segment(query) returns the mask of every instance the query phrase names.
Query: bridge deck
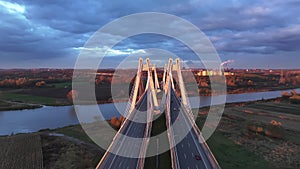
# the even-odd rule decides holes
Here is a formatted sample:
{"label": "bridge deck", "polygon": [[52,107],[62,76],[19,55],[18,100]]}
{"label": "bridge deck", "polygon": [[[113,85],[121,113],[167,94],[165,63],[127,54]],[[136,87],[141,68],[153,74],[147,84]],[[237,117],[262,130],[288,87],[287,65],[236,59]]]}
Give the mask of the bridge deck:
{"label": "bridge deck", "polygon": [[[198,140],[197,133],[193,130],[192,125],[189,120],[186,113],[180,108],[181,106],[180,100],[178,99],[173,90],[172,89],[171,96],[171,103],[170,107],[171,111],[170,110],[171,123],[173,127],[173,132],[175,143],[178,143],[175,148],[176,148],[179,166],[180,168],[195,169],[208,169],[212,168],[208,159],[205,153],[202,149],[201,144]],[[188,134],[183,134],[186,133]]]}
{"label": "bridge deck", "polygon": [[[135,168],[138,164],[138,158],[129,158],[131,157],[135,157],[139,156],[140,150],[141,152],[142,143],[141,139],[133,144],[130,138],[143,138],[145,134],[147,114],[146,109],[147,111],[147,95],[144,95],[141,100],[137,105],[135,111],[133,111],[131,117],[134,119],[125,121],[125,125],[120,133],[121,134],[129,137],[118,136],[113,142],[111,146],[111,151],[116,153],[116,154],[109,152],[107,154],[101,162],[98,168],[99,169],[131,169]],[[119,153],[121,155],[115,155]],[[125,155],[129,157],[124,157]]]}

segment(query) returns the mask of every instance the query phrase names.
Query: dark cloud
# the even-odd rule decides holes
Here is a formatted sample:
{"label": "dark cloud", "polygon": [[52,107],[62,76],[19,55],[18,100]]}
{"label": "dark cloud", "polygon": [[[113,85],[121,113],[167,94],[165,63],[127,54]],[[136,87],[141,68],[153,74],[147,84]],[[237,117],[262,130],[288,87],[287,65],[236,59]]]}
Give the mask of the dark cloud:
{"label": "dark cloud", "polygon": [[[59,0],[45,1],[34,0],[30,1],[17,0],[13,1],[6,1],[0,0],[0,55],[1,59],[0,68],[20,66],[15,62],[22,60],[22,62],[31,66],[36,67],[43,65],[51,67],[58,65],[72,67],[78,54],[79,50],[93,33],[108,22],[120,17],[138,12],[149,12],[149,11],[170,13],[186,19],[196,25],[208,35],[223,59],[232,58],[247,60],[251,57],[259,56],[276,61],[272,58],[285,57],[293,57],[293,62],[295,59],[295,55],[300,52],[299,46],[300,42],[300,8],[299,1],[290,0],[284,1],[279,0],[269,1],[237,1],[233,0],[229,1],[214,0],[205,2],[200,0],[180,1],[173,1],[169,0],[163,1],[136,1],[130,0],[125,2],[88,0],[82,1],[63,1]],[[129,38],[118,44],[115,48],[120,51],[136,50],[150,48],[161,48],[172,52],[187,59],[194,56],[189,48],[177,41],[167,37],[152,35],[143,35]],[[69,59],[70,63],[54,64],[60,61],[68,62]],[[113,59],[109,59],[109,63],[113,62]],[[290,67],[288,61],[286,67]]]}
{"label": "dark cloud", "polygon": [[[242,31],[238,33],[234,33],[230,32],[224,33],[225,35],[220,39],[215,41],[216,46],[220,51],[231,52],[257,53],[268,54],[275,54],[279,51],[299,51],[300,37],[300,25],[292,25],[287,27],[281,28],[277,28],[267,29],[263,31]],[[223,38],[227,40],[221,39]]]}

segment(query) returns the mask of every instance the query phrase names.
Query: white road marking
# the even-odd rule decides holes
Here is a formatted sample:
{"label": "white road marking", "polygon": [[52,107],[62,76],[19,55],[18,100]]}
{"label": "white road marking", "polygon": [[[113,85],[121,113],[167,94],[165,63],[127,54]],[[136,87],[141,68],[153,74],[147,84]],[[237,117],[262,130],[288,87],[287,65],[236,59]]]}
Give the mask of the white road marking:
{"label": "white road marking", "polygon": [[186,154],[184,152],[184,156],[186,160]]}

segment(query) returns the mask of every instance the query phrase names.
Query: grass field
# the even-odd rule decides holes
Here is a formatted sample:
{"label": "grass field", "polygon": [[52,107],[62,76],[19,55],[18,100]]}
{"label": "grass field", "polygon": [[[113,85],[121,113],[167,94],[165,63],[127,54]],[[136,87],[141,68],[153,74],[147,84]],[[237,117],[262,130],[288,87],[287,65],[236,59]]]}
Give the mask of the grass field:
{"label": "grass field", "polygon": [[248,106],[246,106],[250,108],[254,108],[256,109],[269,111],[273,112],[286,113],[298,115],[300,115],[300,104],[293,104],[283,103],[265,102],[261,102],[259,103],[251,104]]}
{"label": "grass field", "polygon": [[[300,147],[299,149],[300,138],[299,127],[299,117],[300,104],[294,104],[276,99],[277,100],[268,100],[255,102],[232,104],[227,104],[223,116],[216,131],[208,141],[209,146],[222,167],[223,168],[288,168],[294,169],[299,168]],[[200,110],[194,109],[194,113],[201,112],[196,121],[196,123],[201,129],[206,118],[206,112],[208,112],[209,108],[201,108]],[[264,132],[259,133],[249,130],[250,125],[258,126],[263,129]],[[270,124],[272,120],[282,123],[282,127],[275,127]],[[282,134],[283,138],[274,138],[271,136],[263,133],[268,130],[270,135]]]}
{"label": "grass field", "polygon": [[[271,169],[271,167],[269,163],[260,156],[259,156],[240,145],[238,145],[231,140],[226,136],[225,136],[220,132],[217,129],[212,136],[207,140],[207,143],[222,169],[236,169],[240,168],[247,169]],[[203,127],[206,117],[206,115],[200,115],[202,116],[198,116],[196,122],[197,126],[201,129]],[[206,112],[210,109],[208,108],[201,108],[200,110],[196,109],[192,109],[194,113],[198,111],[202,112]],[[244,128],[240,128],[240,131],[246,130]],[[222,128],[222,124],[220,127],[220,124],[218,128]]]}
{"label": "grass field", "polygon": [[285,139],[288,141],[289,141],[298,145],[300,145],[300,133],[297,133],[290,131],[291,133],[285,135]]}
{"label": "grass field", "polygon": [[212,137],[208,140],[208,144],[210,148],[222,169],[236,169],[240,168],[247,169],[271,169],[271,168],[268,162],[266,161],[261,157],[255,154],[236,144],[232,141],[227,138],[220,133],[217,132],[212,135]]}
{"label": "grass field", "polygon": [[38,104],[51,106],[51,105],[55,106],[56,105],[66,105],[70,104],[66,102],[59,99],[48,97],[37,96],[33,95],[25,94],[14,93],[9,91],[2,91],[0,94],[0,99],[4,100],[8,100],[10,101],[26,103],[33,104]]}
{"label": "grass field", "polygon": [[93,143],[94,143],[87,135],[83,130],[81,126],[79,125],[75,125],[73,126],[69,126],[61,128],[55,129],[55,132],[63,134],[69,136],[73,137],[86,142]]}
{"label": "grass field", "polygon": [[70,82],[63,82],[59,83],[52,83],[48,85],[52,85],[56,88],[60,88],[71,87],[72,83]]}
{"label": "grass field", "polygon": [[78,142],[67,139],[65,137],[61,137],[49,136],[45,134],[41,134],[42,142],[42,147],[44,159],[43,162],[43,168],[46,169],[71,169],[69,168],[76,169],[94,169],[103,155],[103,151],[99,149],[94,146],[90,146],[87,144],[78,143]]}

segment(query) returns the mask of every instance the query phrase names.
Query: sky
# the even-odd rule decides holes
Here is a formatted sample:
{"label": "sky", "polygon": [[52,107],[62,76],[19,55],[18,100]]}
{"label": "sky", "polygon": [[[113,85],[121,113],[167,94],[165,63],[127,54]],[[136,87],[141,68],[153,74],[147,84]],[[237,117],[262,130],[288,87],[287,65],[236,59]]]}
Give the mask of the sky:
{"label": "sky", "polygon": [[[260,68],[271,69],[300,68],[300,1],[294,0],[267,0],[263,1],[257,0],[186,0],[182,1],[176,0],[167,0],[137,1],[133,0],[121,1],[102,1],[96,0],[74,1],[53,0],[49,1],[31,0],[20,0],[8,1],[0,0],[0,69],[17,68],[73,68],[80,51],[88,39],[101,27],[118,18],[131,14],[143,12],[163,12],[181,17],[195,25],[208,36],[222,60],[235,60],[229,66],[235,68]],[[140,52],[144,52],[146,48],[159,48],[174,53],[192,63],[189,59],[193,54],[177,41],[167,37],[147,34],[126,39],[109,51],[106,58],[108,67],[113,67],[116,60],[120,60],[126,56]]]}

